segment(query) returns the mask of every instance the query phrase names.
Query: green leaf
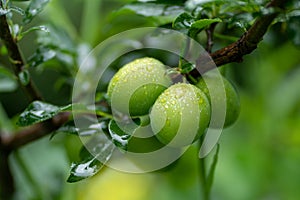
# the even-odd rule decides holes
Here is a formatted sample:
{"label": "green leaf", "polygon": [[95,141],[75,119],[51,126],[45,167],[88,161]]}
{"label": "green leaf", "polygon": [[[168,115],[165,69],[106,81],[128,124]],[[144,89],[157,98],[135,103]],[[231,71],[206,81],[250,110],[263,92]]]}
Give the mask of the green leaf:
{"label": "green leaf", "polygon": [[173,23],[173,28],[178,30],[194,38],[199,32],[208,26],[213,23],[221,22],[222,20],[218,18],[212,19],[202,19],[198,20],[187,12],[184,12],[177,17]]}
{"label": "green leaf", "polygon": [[5,15],[11,11],[9,9],[5,9],[1,7],[0,8],[0,16]]}
{"label": "green leaf", "polygon": [[214,156],[213,161],[211,165],[207,179],[207,191],[210,192],[212,187],[214,176],[215,171],[218,160],[218,157],[220,145],[218,143],[217,146],[216,152]]}
{"label": "green leaf", "polygon": [[50,55],[52,55],[54,61],[58,62],[63,64],[52,64],[50,62],[48,67],[54,68],[63,72],[64,73],[77,73],[77,68],[76,64],[73,63],[78,60],[78,54],[77,50],[79,50],[80,46],[79,48],[72,39],[72,37],[65,31],[64,27],[59,27],[52,25],[47,25],[47,31],[40,31],[36,32],[37,34],[37,42],[39,45],[41,49],[42,47],[48,51],[45,52],[50,52]]}
{"label": "green leaf", "polygon": [[108,120],[104,118],[100,118],[97,123],[92,123],[86,128],[78,128],[73,121],[68,122],[62,126],[51,135],[51,139],[52,138],[57,134],[60,133],[64,133],[76,135],[83,137],[91,136],[98,133],[102,133],[107,129],[108,125]]}
{"label": "green leaf", "polygon": [[17,122],[18,125],[21,126],[27,126],[31,125],[50,119],[56,115],[61,111],[60,107],[43,102],[39,101],[34,101],[26,108],[24,112],[21,113]]}
{"label": "green leaf", "polygon": [[56,53],[55,51],[45,46],[40,46],[32,56],[30,56],[27,62],[30,68],[31,67],[36,67],[45,62],[55,57]]}
{"label": "green leaf", "polygon": [[8,70],[2,67],[0,67],[0,92],[11,92],[16,90],[18,86],[18,84],[15,76]]}
{"label": "green leaf", "polygon": [[199,32],[200,32],[206,28],[211,24],[213,23],[222,22],[222,20],[218,18],[214,18],[216,19],[201,19],[194,22],[192,24],[189,30],[189,33],[187,34],[193,38],[195,38]]}
{"label": "green leaf", "polygon": [[81,149],[80,154],[80,159],[82,159],[78,162],[72,163],[71,168],[70,174],[67,180],[67,182],[74,183],[72,182],[77,182],[90,177],[94,175],[100,171],[106,162],[110,159],[113,152],[115,148],[114,144],[104,135],[106,134],[101,134],[96,137],[94,137]]}
{"label": "green leaf", "polygon": [[[118,147],[126,151],[127,149],[128,142],[131,137],[131,134],[128,133],[128,128],[126,128],[126,124],[122,124],[122,125],[120,129],[120,123],[118,123],[114,120],[111,120],[109,123],[108,128],[110,135],[114,144]],[[133,133],[133,132],[135,129],[133,128],[131,133]]]}
{"label": "green leaf", "polygon": [[34,31],[42,31],[46,33],[49,33],[49,31],[47,27],[45,26],[34,26],[36,27],[32,27],[25,31],[20,34],[20,36],[21,38],[25,36],[25,35]]}
{"label": "green leaf", "polygon": [[28,70],[25,70],[21,71],[18,75],[19,79],[21,83],[21,84],[25,86],[29,84],[30,80],[30,75]]}
{"label": "green leaf", "polygon": [[186,34],[188,34],[188,32],[191,26],[196,20],[196,19],[189,14],[185,12],[181,14],[174,20],[173,25],[172,25],[174,29],[180,30],[182,32]]}
{"label": "green leaf", "polygon": [[23,23],[26,24],[30,23],[36,15],[38,15],[44,8],[47,4],[48,4],[49,0],[31,0],[30,4],[29,5],[25,11],[25,15],[23,19]]}
{"label": "green leaf", "polygon": [[239,14],[232,16],[228,16],[227,19],[224,19],[225,22],[228,23],[228,28],[233,28],[235,27],[240,28],[244,31],[245,31],[250,27],[254,20],[254,17],[249,13],[241,13],[243,14]]}
{"label": "green leaf", "polygon": [[71,167],[71,171],[69,176],[67,180],[67,182],[71,183],[80,181],[94,175],[102,168],[103,164],[96,159],[94,158],[89,159],[91,160],[87,160],[80,162],[76,163],[72,163]]}
{"label": "green leaf", "polygon": [[180,70],[181,74],[187,74],[192,71],[195,67],[193,64],[189,63],[185,63],[181,66]]}
{"label": "green leaf", "polygon": [[50,138],[51,139],[56,135],[59,133],[66,133],[75,135],[79,135],[78,134],[79,129],[75,126],[74,121],[69,121],[71,122],[68,122],[62,126],[54,132],[52,134]]}
{"label": "green leaf", "polygon": [[149,2],[133,2],[135,3],[128,4],[123,7],[123,9],[128,9],[134,12],[139,15],[146,16],[144,17],[163,16],[175,16],[179,14],[183,11],[183,8],[181,6],[168,4],[164,4]]}
{"label": "green leaf", "polygon": [[218,18],[214,18],[216,19],[201,19],[194,22],[191,26],[191,28],[198,29],[198,30],[206,28],[208,26],[213,23],[222,22],[222,20]]}
{"label": "green leaf", "polygon": [[14,6],[10,6],[10,10],[14,11],[19,14],[23,16],[24,14],[25,16],[25,12],[22,8]]}

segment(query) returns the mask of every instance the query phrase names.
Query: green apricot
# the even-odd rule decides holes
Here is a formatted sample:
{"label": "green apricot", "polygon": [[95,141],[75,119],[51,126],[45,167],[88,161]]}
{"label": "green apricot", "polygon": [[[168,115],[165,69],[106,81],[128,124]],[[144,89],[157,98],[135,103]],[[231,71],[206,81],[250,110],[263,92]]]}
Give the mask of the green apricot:
{"label": "green apricot", "polygon": [[133,116],[140,116],[149,114],[149,111],[152,106],[157,98],[166,88],[170,86],[172,82],[170,78],[165,74],[166,69],[164,65],[159,61],[153,58],[143,58],[137,59],[127,64],[118,71],[111,80],[109,84],[107,93],[112,107],[116,111]]}
{"label": "green apricot", "polygon": [[144,127],[138,127],[134,132],[131,138],[129,139],[127,147],[127,151],[135,153],[146,153],[155,151],[165,146],[154,136],[154,135],[149,125]]}
{"label": "green apricot", "polygon": [[[165,146],[160,142],[157,139],[154,135],[149,124],[144,126],[140,125],[137,125],[135,121],[129,122],[121,122],[123,121],[118,122],[113,120],[109,123],[110,134],[113,139],[117,144],[120,148],[126,152],[138,153],[142,153],[153,152]],[[145,117],[143,116],[143,118],[147,118]]]}
{"label": "green apricot", "polygon": [[[213,74],[206,74],[203,76],[205,77],[200,79],[196,86],[202,90],[206,95],[211,103],[211,98],[212,100],[213,98],[216,103],[216,108],[222,111],[221,106],[221,105],[225,106],[226,104],[226,111],[225,118],[224,127],[227,127],[233,124],[237,119],[239,115],[240,111],[240,104],[239,97],[236,90],[232,84],[224,77]],[[222,92],[225,90],[226,102],[224,102],[224,98],[221,98],[217,91]],[[223,85],[219,84],[223,82]],[[221,116],[221,113],[218,114]],[[213,123],[212,126],[214,127]]]}
{"label": "green apricot", "polygon": [[126,157],[132,161],[139,169],[147,171],[167,171],[170,169],[177,163],[176,160],[167,164],[162,168],[158,166],[160,166],[159,162],[164,162],[170,158],[179,157],[181,150],[180,148],[173,148],[166,146],[160,142],[154,134],[150,126],[146,126],[142,127],[138,127],[134,132],[131,138],[129,139],[127,147],[127,152]]}
{"label": "green apricot", "polygon": [[191,144],[201,136],[205,132],[210,120],[210,104],[205,94],[200,89],[193,85],[184,83],[180,83],[171,86],[160,95],[153,106],[150,115],[150,123],[153,131],[159,141],[172,147],[182,147]]}

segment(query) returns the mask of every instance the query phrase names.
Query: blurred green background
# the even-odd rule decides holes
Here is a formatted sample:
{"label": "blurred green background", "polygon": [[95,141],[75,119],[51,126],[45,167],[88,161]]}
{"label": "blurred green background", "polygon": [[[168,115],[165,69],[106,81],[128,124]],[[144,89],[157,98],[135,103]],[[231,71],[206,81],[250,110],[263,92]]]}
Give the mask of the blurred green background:
{"label": "blurred green background", "polygon": [[[238,121],[231,127],[224,130],[220,140],[220,151],[212,193],[212,199],[245,200],[259,199],[264,200],[280,200],[284,199],[295,200],[299,199],[300,193],[300,77],[300,48],[295,46],[283,30],[285,24],[278,23],[273,26],[253,53],[245,57],[242,63],[223,66],[226,75],[236,86],[240,95],[241,103],[241,112]],[[76,136],[59,134],[51,140],[47,137],[26,146],[11,156],[11,163],[17,186],[17,199],[74,200],[120,200],[161,199],[165,200],[200,199],[200,188],[198,174],[197,145],[192,146],[172,169],[165,172],[157,172],[149,174],[128,174],[119,172],[106,168],[96,176],[78,183],[66,183],[71,162],[76,160],[81,143]],[[152,21],[129,12],[119,17],[114,14],[114,10],[131,1],[119,0],[93,0],[85,1],[79,0],[69,1],[52,0],[41,14],[30,25],[44,25],[49,26],[52,39],[61,45],[65,45],[65,49],[82,52],[83,56],[96,45],[110,36],[119,32],[132,28],[157,25]],[[34,80],[47,101],[54,104],[63,105],[71,102],[72,79],[75,75],[80,58],[75,62],[67,62],[71,55],[65,53],[61,53],[60,58],[46,63],[31,72]],[[29,104],[20,90],[0,94],[1,102],[0,110],[1,128],[9,130],[14,129],[14,119],[11,123],[7,118],[13,118]],[[27,36],[21,41],[20,46],[26,58],[32,55],[41,41],[42,33],[34,33]],[[213,48],[217,49],[229,43],[218,38]],[[26,6],[26,3],[18,3],[19,6]]]}

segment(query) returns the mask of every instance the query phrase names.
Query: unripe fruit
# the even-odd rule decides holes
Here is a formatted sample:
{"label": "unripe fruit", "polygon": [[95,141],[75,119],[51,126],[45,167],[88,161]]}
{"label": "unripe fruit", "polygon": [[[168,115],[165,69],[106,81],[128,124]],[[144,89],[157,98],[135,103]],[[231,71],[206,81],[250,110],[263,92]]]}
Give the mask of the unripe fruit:
{"label": "unripe fruit", "polygon": [[154,103],[157,98],[167,87],[171,85],[171,80],[165,73],[166,69],[164,65],[159,61],[153,58],[149,58],[145,58],[137,59],[127,64],[119,70],[111,80],[107,92],[112,108],[113,109],[122,113],[127,114],[133,116],[140,116],[144,115],[149,114],[149,110]]}
{"label": "unripe fruit", "polygon": [[154,135],[149,125],[144,127],[138,127],[134,132],[131,138],[129,139],[127,147],[127,151],[137,153],[143,153],[152,152],[157,150],[163,147],[164,145],[160,142],[158,140]]}
{"label": "unripe fruit", "polygon": [[109,125],[110,127],[110,133],[113,139],[115,144],[122,149],[123,154],[133,165],[131,169],[139,168],[135,170],[150,171],[154,171],[159,170],[166,167],[170,165],[176,160],[177,160],[181,153],[181,148],[173,148],[166,146],[159,141],[154,135],[150,125],[137,127],[132,124],[125,123],[124,125],[122,122],[111,121]]}
{"label": "unripe fruit", "polygon": [[[118,146],[125,151],[135,153],[143,153],[152,152],[157,150],[163,147],[164,145],[160,142],[158,140],[153,133],[152,129],[148,123],[145,123],[148,125],[142,126],[143,125],[136,126],[138,125],[134,122],[118,122],[114,120],[112,120],[109,124],[110,135],[117,144],[117,146]],[[150,118],[147,116],[143,116],[140,122],[141,122],[146,118]]]}
{"label": "unripe fruit", "polygon": [[[211,99],[214,99],[214,102],[216,102],[216,108],[220,108],[220,105],[226,105],[226,111],[225,118],[224,127],[227,127],[233,124],[237,119],[239,115],[240,109],[240,103],[239,98],[237,92],[233,86],[225,77],[212,74],[204,74],[205,78],[200,79],[200,81],[195,85],[199,88],[205,93],[211,104]],[[224,104],[224,98],[220,97],[216,91],[220,91],[221,89],[225,89],[226,101]],[[223,81],[224,85],[220,85],[221,81]],[[216,113],[217,115],[221,115],[221,113]],[[212,125],[211,123],[212,127],[214,127],[213,123]],[[208,83],[209,87],[207,85]],[[215,127],[218,128],[220,127]]]}
{"label": "unripe fruit", "polygon": [[184,83],[180,83],[171,86],[160,95],[155,103],[152,108],[150,115],[150,120],[152,129],[159,141],[170,146],[177,147],[185,146],[191,144],[203,134],[209,123],[210,119],[210,105],[208,100],[205,94],[198,88],[193,85]]}
{"label": "unripe fruit", "polygon": [[[126,157],[132,161],[136,167],[138,167],[140,170],[147,171],[167,170],[171,168],[176,164],[176,160],[174,158],[178,158],[181,152],[181,148],[174,148],[168,147],[161,143],[155,136],[150,126],[143,127],[138,127],[134,132],[131,138],[129,139],[127,147],[127,151]],[[169,158],[171,160],[168,162]]]}

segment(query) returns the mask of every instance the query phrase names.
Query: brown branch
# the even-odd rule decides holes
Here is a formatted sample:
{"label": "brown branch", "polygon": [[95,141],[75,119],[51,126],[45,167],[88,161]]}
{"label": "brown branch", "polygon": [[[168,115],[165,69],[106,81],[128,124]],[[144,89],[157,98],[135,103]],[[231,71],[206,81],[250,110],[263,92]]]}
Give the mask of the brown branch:
{"label": "brown branch", "polygon": [[[25,63],[20,52],[16,41],[13,37],[10,31],[9,25],[8,24],[6,15],[1,15],[0,18],[0,39],[2,39],[3,43],[6,47],[8,51],[10,59],[12,60],[12,64],[15,75],[18,76],[18,74],[24,70]],[[25,86],[22,85],[20,81],[19,82],[22,87],[23,90],[26,94],[30,101],[35,100],[40,100],[41,98],[33,83],[31,79],[30,82]],[[0,1],[0,8],[3,8],[2,1]]]}
{"label": "brown branch", "polygon": [[43,137],[56,130],[66,122],[69,120],[70,113],[62,113],[47,121],[37,124],[26,129],[20,131],[16,133],[12,136],[4,137],[2,133],[0,136],[0,199],[5,199],[9,200],[13,198],[13,196],[15,189],[13,177],[9,165],[9,156],[12,151],[17,149],[29,143],[37,140]]}
{"label": "brown branch", "polygon": [[210,25],[208,29],[206,29],[207,41],[206,47],[206,51],[209,53],[211,53],[214,42],[213,41],[213,33],[217,24],[218,23],[214,23]]}
{"label": "brown branch", "polygon": [[12,174],[9,167],[9,154],[7,151],[3,151],[0,146],[0,186],[0,199],[5,199],[9,200],[12,199],[13,193],[15,189],[14,186]]}
{"label": "brown branch", "polygon": [[3,137],[2,140],[2,144],[3,148],[5,148],[7,152],[10,152],[23,146],[29,143],[39,139],[43,137],[56,130],[69,120],[70,114],[71,113],[65,112],[59,114],[53,118],[44,122],[34,125],[18,132],[13,135],[14,136],[8,137]]}
{"label": "brown branch", "polygon": [[9,200],[13,198],[13,196],[15,189],[13,177],[9,165],[9,156],[11,152],[29,143],[37,140],[47,135],[56,130],[69,120],[70,113],[64,112],[66,113],[61,113],[49,120],[32,126],[22,130],[16,133],[11,136],[4,136],[4,134],[0,134],[0,199],[5,199]]}
{"label": "brown branch", "polygon": [[[258,18],[247,32],[241,36],[241,38],[237,41],[211,54],[212,60],[201,57],[197,60],[197,68],[193,70],[190,74],[194,77],[199,77],[199,75],[204,73],[212,69],[216,66],[218,67],[224,65],[228,63],[237,62],[242,62],[244,56],[251,53],[256,49],[258,44],[263,38],[269,27],[273,21],[280,13],[278,10],[282,9],[286,1],[284,0],[272,0],[265,8],[274,8],[274,12],[269,14],[264,15]],[[213,59],[214,63],[211,63]]]}

